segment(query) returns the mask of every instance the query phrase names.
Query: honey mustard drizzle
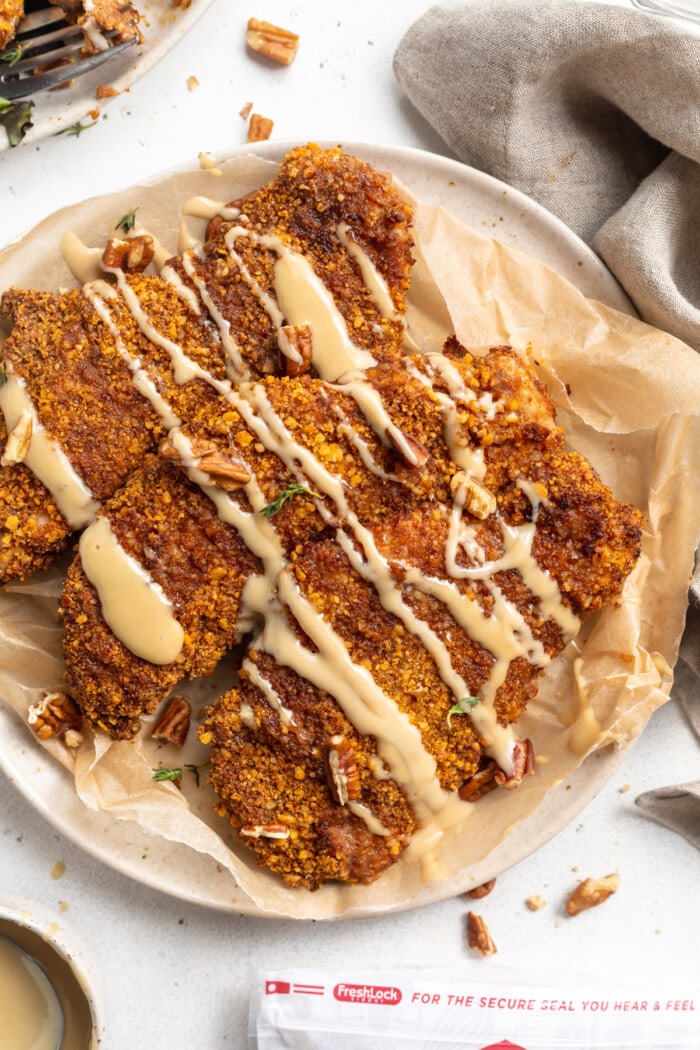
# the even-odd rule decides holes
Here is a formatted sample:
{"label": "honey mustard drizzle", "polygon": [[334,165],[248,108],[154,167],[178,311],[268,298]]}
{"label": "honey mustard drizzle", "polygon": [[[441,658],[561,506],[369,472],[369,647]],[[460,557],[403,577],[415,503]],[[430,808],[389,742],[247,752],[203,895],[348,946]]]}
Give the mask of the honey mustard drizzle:
{"label": "honey mustard drizzle", "polygon": [[[220,518],[236,528],[248,549],[262,561],[263,572],[247,581],[243,598],[243,623],[262,625],[253,645],[333,696],[358,731],[377,738],[376,776],[390,775],[405,791],[423,827],[414,838],[416,852],[430,851],[447,827],[463,817],[469,806],[439,786],[434,758],[424,749],[420,733],[364,668],[354,664],[344,642],[299,591],[272,523],[259,512],[266,501],[253,475],[244,488],[252,512],[244,509],[201,470],[185,435],[175,426],[170,432],[189,475],[214,503]],[[450,580],[430,578],[411,565],[403,565],[408,585],[441,601],[461,627],[494,657],[491,672],[479,691],[481,702],[469,711],[476,730],[488,741],[487,751],[508,775],[512,770],[513,730],[497,723],[495,697],[515,656],[524,655],[542,667],[549,659],[517,608],[505,598],[493,579],[499,571],[517,569],[543,608],[568,638],[578,629],[578,620],[563,604],[556,582],[536,564],[531,551],[540,499],[535,487],[521,486],[533,505],[532,522],[515,527],[502,522],[503,555],[488,562],[476,539],[476,530],[462,520],[466,485],[456,485],[444,552]],[[218,380],[186,356],[182,347],[156,330],[122,272],[112,271],[125,304],[144,336],[169,353],[176,382],[203,378],[237,411],[265,448],[275,453],[301,483],[310,483],[318,513],[332,526],[340,517],[345,527],[336,529],[335,538],[357,573],[374,587],[384,608],[422,641],[455,701],[471,693],[468,685],[454,669],[446,644],[407,605],[387,560],[348,504],[343,480],[331,474],[308,449],[298,443],[273,408],[260,385],[245,382],[246,372],[227,323],[213,308],[190,254],[185,252],[182,266],[217,326],[231,366],[226,380]],[[381,441],[396,444],[410,463],[413,450],[393,423],[385,405],[363,373],[376,362],[372,354],[352,342],[342,315],[308,259],[291,249],[278,235],[256,233],[232,210],[228,217],[239,222],[225,234],[230,257],[279,332],[284,325],[309,325],[312,333],[312,365],[321,378],[350,394]],[[469,448],[460,425],[459,408],[477,399],[450,360],[440,354],[429,354],[419,366],[409,365],[410,372],[432,391],[442,409],[445,440],[452,458],[465,477],[481,481],[486,470],[482,451]],[[395,316],[385,284],[346,226],[338,227],[338,238],[355,260],[382,316]],[[273,294],[263,289],[247,269],[235,245],[244,236],[275,255]],[[245,660],[245,669],[284,723],[294,718],[253,660]],[[140,374],[140,361],[129,364],[136,382],[168,427],[174,422],[175,414],[159,394],[156,398]],[[458,581],[481,581],[495,600],[490,616],[458,588]],[[385,473],[345,417],[342,428],[365,465],[380,477]],[[286,609],[319,649],[315,653],[303,646],[288,623]],[[109,312],[109,297],[98,281],[86,291]],[[219,213],[212,204],[198,204],[199,214],[209,217]],[[381,834],[371,813],[358,813],[373,832]],[[176,276],[186,301],[193,292]],[[143,586],[144,578],[139,568],[131,570]],[[164,622],[173,613],[163,601]],[[494,406],[479,402],[487,414]],[[447,389],[434,389],[436,378]]]}

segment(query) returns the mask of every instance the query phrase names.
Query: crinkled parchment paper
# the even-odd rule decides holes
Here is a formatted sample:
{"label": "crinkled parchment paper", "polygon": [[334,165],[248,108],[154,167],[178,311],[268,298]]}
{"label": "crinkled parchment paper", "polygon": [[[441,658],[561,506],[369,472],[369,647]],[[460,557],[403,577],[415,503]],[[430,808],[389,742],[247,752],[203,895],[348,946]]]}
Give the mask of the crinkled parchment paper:
{"label": "crinkled parchment paper", "polygon": [[[571,446],[586,455],[618,496],[639,506],[645,514],[642,556],[619,601],[586,623],[580,638],[545,673],[538,697],[521,721],[518,733],[533,740],[541,764],[516,792],[493,791],[472,808],[464,824],[445,835],[438,853],[444,875],[432,899],[468,888],[470,872],[488,872],[488,856],[517,824],[541,806],[546,813],[548,793],[600,748],[623,747],[639,734],[652,711],[667,700],[685,614],[687,590],[700,523],[700,488],[694,481],[700,446],[700,356],[674,338],[587,298],[546,266],[475,231],[441,209],[416,204],[417,259],[409,311],[409,330],[421,349],[437,350],[453,329],[465,346],[476,350],[507,342],[527,355],[551,393]],[[188,773],[182,789],[151,779],[155,766],[206,763],[206,751],[195,740],[182,750],[152,744],[147,726],[137,742],[110,743],[105,737],[87,738],[75,755],[54,740],[46,745],[74,776],[76,790],[85,805],[136,823],[150,835],[171,840],[214,858],[247,896],[249,911],[276,916],[324,918],[382,912],[424,897],[425,889],[419,864],[401,861],[370,887],[327,886],[314,893],[288,889],[275,877],[261,870],[214,811],[204,768],[200,787]],[[70,229],[90,245],[102,245],[122,215],[136,207],[138,220],[175,253],[182,204],[196,193],[228,201],[269,180],[276,169],[270,162],[248,157],[227,162],[219,179],[197,170],[85,203],[51,217],[0,257],[0,288],[14,284],[54,290],[74,284],[59,255],[61,234]],[[24,719],[30,704],[62,684],[61,631],[57,613],[62,571],[59,566],[22,585],[7,586],[0,596],[0,694]],[[195,713],[231,680],[231,659],[214,678],[176,690],[192,696]],[[201,237],[204,223],[188,219],[192,233]]]}

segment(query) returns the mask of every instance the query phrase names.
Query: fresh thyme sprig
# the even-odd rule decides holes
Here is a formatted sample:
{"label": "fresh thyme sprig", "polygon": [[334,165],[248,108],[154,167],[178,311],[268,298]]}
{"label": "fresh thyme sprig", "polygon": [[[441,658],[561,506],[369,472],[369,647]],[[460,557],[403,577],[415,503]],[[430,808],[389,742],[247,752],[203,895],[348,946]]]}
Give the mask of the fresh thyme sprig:
{"label": "fresh thyme sprig", "polygon": [[96,125],[98,121],[94,120],[87,124],[83,124],[80,120],[72,125],[62,129],[55,133],[57,135],[62,135],[79,137],[83,132]]}
{"label": "fresh thyme sprig", "polygon": [[477,696],[465,696],[456,702],[450,709],[447,715],[447,724],[451,729],[451,720],[454,716],[466,714],[479,703],[481,698]]}
{"label": "fresh thyme sprig", "polygon": [[26,48],[21,45],[17,45],[10,49],[0,52],[0,61],[6,64],[9,68],[13,68],[21,59]]}
{"label": "fresh thyme sprig", "polygon": [[306,486],[296,483],[292,483],[280,492],[276,498],[261,509],[259,512],[269,519],[273,517],[279,513],[285,504],[298,495],[308,495],[317,498],[322,498],[319,494],[311,490]]}
{"label": "fresh thyme sprig", "polygon": [[115,230],[120,230],[126,234],[130,232],[135,228],[136,222],[135,209],[133,209],[122,216],[122,217],[114,227]]}
{"label": "fresh thyme sprig", "polygon": [[172,781],[179,781],[185,772],[191,773],[194,777],[197,787],[201,786],[199,772],[207,763],[201,765],[185,764],[181,767],[168,767],[161,765],[156,769],[153,770],[153,775],[152,779],[157,782]]}

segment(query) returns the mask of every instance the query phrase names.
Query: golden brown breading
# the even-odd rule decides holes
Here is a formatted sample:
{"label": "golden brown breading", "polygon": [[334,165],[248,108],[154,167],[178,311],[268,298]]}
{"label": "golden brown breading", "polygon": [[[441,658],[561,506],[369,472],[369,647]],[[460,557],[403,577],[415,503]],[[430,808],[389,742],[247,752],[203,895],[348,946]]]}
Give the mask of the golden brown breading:
{"label": "golden brown breading", "polygon": [[139,728],[141,715],[154,709],[178,679],[211,674],[221,656],[236,641],[241,592],[248,575],[260,569],[257,559],[247,551],[235,530],[226,526],[217,516],[213,503],[180,472],[158,457],[149,456],[104,510],[123,549],[145,567],[173,604],[186,638],[178,662],[158,667],[134,655],[114,636],[102,617],[98,597],[76,558],[69,571],[60,605],[65,624],[64,641],[68,683],[87,720],[117,738],[131,738]]}
{"label": "golden brown breading", "polygon": [[[56,295],[13,289],[3,294],[1,308],[14,327],[2,350],[8,368],[23,377],[41,422],[67,455],[77,473],[98,501],[109,497],[154,446],[173,417],[190,421],[201,407],[218,401],[223,383],[283,372],[290,366],[280,356],[277,327],[260,298],[270,292],[276,252],[247,240],[239,250],[252,275],[245,277],[232,260],[222,237],[232,224],[217,219],[210,224],[211,238],[200,253],[186,252],[186,259],[171,259],[170,267],[186,286],[184,294],[163,277],[139,273],[105,272],[105,278],[85,290]],[[403,336],[398,314],[404,307],[411,266],[410,211],[380,175],[358,159],[310,146],[293,151],[285,160],[278,178],[245,201],[246,229],[262,236],[272,235],[308,256],[350,327],[356,344],[381,360],[396,360]],[[366,285],[358,262],[338,236],[339,224],[345,220],[386,284],[398,313],[396,318],[383,317]],[[30,532],[30,514],[12,562],[28,571],[49,559],[41,553],[41,530]],[[160,402],[154,409],[133,381],[135,372],[155,389]],[[201,294],[199,309],[190,304]]]}
{"label": "golden brown breading", "polygon": [[0,0],[0,50],[6,47],[13,39],[18,25],[24,14],[24,0]]}
{"label": "golden brown breading", "polygon": [[[283,667],[275,666],[265,653],[252,653],[255,662],[285,700],[293,721],[285,724],[243,672],[240,688],[222,696],[202,726],[201,739],[211,746],[211,782],[222,799],[221,810],[237,829],[244,828],[241,840],[254,849],[259,862],[282,876],[289,885],[314,889],[329,879],[369,884],[396,860],[417,824],[405,796],[393,780],[376,778],[376,762],[381,767],[372,738],[361,737],[342,713],[333,698]],[[332,798],[327,769],[329,742],[340,735],[350,748],[358,779],[357,800],[390,834],[372,834],[362,819]],[[271,838],[264,834],[276,825],[287,837]]]}
{"label": "golden brown breading", "polygon": [[[58,510],[44,487],[22,463],[6,466],[2,469],[0,489],[0,575],[5,582],[15,579],[23,579],[32,573],[48,566],[66,546],[71,530]],[[0,449],[4,450],[7,436],[3,418],[0,414]]]}

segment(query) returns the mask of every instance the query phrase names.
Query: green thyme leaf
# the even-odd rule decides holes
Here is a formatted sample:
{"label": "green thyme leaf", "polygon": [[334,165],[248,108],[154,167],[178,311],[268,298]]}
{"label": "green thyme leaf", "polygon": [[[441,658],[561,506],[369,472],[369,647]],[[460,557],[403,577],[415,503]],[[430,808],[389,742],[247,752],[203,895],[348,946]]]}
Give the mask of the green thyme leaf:
{"label": "green thyme leaf", "polygon": [[19,102],[12,102],[0,96],[0,122],[5,128],[10,146],[15,147],[21,142],[27,131],[32,126],[31,115],[34,105],[33,101],[23,100]]}
{"label": "green thyme leaf", "polygon": [[80,121],[77,122],[70,126],[56,132],[56,135],[62,135],[79,137],[83,132],[96,125],[99,121],[95,120],[87,124],[84,124]]}
{"label": "green thyme leaf", "polygon": [[265,506],[260,511],[266,518],[270,519],[280,512],[283,506],[297,495],[309,495],[316,498],[323,498],[305,486],[297,483],[292,483],[280,492],[276,498]]}
{"label": "green thyme leaf", "polygon": [[134,229],[136,224],[135,209],[124,214],[114,228],[116,230],[120,230],[126,234],[130,232]]}
{"label": "green thyme leaf", "polygon": [[153,770],[153,775],[152,779],[157,782],[172,781],[177,781],[181,779],[185,771],[191,773],[194,777],[197,787],[200,787],[200,780],[199,771],[206,763],[199,766],[191,764],[185,764],[181,767],[169,767],[161,766]]}
{"label": "green thyme leaf", "polygon": [[0,61],[6,64],[10,68],[14,67],[19,62],[23,55],[26,48],[18,45],[13,48],[0,52]]}
{"label": "green thyme leaf", "polygon": [[451,717],[466,714],[480,702],[480,697],[476,696],[466,696],[457,701],[450,709],[447,716],[447,721],[448,727],[451,727]]}

